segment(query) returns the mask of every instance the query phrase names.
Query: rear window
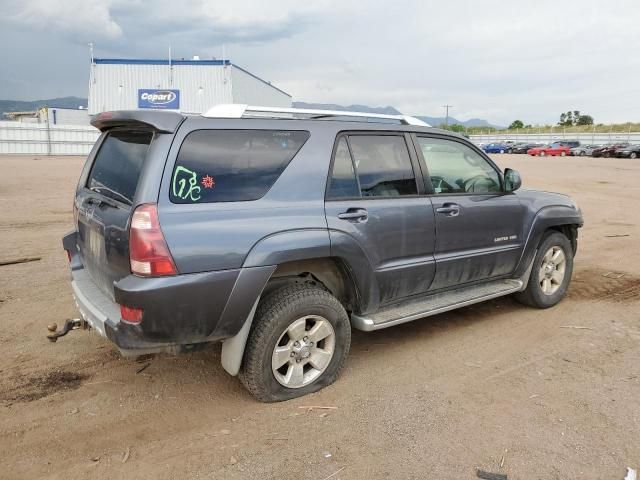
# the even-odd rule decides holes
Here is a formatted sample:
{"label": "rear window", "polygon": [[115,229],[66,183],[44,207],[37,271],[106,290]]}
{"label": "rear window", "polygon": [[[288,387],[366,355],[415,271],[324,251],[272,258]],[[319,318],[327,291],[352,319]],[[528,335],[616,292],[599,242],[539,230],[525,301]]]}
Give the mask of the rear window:
{"label": "rear window", "polygon": [[151,131],[113,131],[108,133],[100,147],[93,164],[87,183],[87,187],[104,195],[124,203],[131,204],[137,187],[141,169],[153,136]]}
{"label": "rear window", "polygon": [[197,203],[247,201],[259,199],[266,194],[309,137],[308,131],[238,130],[199,130],[191,133],[186,137],[180,149],[172,175],[170,190],[170,200],[174,203]]}

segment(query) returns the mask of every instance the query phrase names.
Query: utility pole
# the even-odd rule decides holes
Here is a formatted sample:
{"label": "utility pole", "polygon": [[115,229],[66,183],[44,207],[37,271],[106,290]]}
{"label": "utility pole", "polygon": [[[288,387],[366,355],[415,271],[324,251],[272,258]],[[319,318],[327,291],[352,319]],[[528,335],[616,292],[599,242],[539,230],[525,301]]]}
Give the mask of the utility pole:
{"label": "utility pole", "polygon": [[449,109],[454,107],[451,105],[443,105],[442,107],[446,109],[445,126],[446,127],[448,127]]}

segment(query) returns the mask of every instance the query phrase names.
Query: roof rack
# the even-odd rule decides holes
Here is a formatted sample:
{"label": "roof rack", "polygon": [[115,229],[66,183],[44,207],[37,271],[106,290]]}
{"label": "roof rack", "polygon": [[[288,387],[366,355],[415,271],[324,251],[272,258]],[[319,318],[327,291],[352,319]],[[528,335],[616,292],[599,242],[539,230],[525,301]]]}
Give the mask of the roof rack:
{"label": "roof rack", "polygon": [[429,127],[430,125],[417,118],[403,115],[393,115],[346,111],[326,110],[257,106],[253,106],[242,104],[220,104],[211,108],[206,112],[202,114],[203,117],[212,118],[245,118],[249,117],[268,118],[296,118],[323,119],[337,117],[352,117],[370,119],[374,119],[395,120],[404,125],[425,126]]}

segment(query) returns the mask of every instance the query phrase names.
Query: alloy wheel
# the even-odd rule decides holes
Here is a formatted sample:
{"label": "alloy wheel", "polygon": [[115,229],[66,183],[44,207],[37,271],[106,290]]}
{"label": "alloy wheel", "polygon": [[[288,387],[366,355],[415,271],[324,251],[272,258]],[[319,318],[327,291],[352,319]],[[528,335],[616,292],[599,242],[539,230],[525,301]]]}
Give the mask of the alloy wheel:
{"label": "alloy wheel", "polygon": [[553,246],[547,250],[543,258],[539,273],[540,288],[545,295],[553,295],[561,286],[565,277],[566,265],[566,256],[563,249],[558,246]]}
{"label": "alloy wheel", "polygon": [[336,341],[335,331],[331,323],[325,317],[314,315],[310,315],[295,319],[280,336],[272,353],[272,371],[278,383],[289,388],[301,388],[315,381],[328,367],[334,354]]}

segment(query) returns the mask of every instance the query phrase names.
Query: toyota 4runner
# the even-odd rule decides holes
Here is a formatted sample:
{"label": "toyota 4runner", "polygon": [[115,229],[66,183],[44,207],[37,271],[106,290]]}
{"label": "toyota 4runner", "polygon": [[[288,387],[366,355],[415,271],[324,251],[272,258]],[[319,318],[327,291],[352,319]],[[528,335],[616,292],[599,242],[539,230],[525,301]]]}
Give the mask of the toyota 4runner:
{"label": "toyota 4runner", "polygon": [[189,350],[209,342],[222,341],[222,367],[232,375],[238,375],[251,394],[263,401],[285,400],[319,390],[335,381],[348,355],[352,328],[370,332],[512,293],[522,303],[543,309],[559,303],[569,286],[582,216],[576,204],[565,195],[521,189],[519,173],[508,168],[502,173],[483,151],[460,135],[431,128],[413,117],[221,104],[200,116],[154,111],[121,111],[101,113],[91,123],[103,132],[87,159],[79,181],[74,200],[74,230],[62,239],[70,261],[73,294],[84,321],[126,355]]}

